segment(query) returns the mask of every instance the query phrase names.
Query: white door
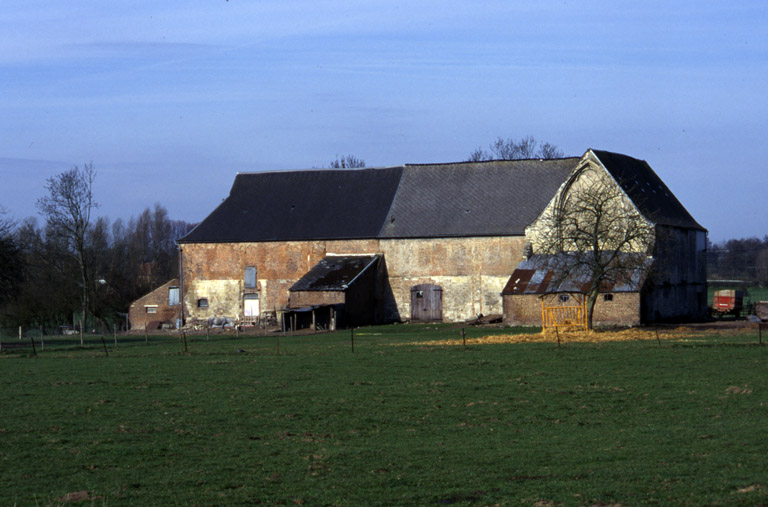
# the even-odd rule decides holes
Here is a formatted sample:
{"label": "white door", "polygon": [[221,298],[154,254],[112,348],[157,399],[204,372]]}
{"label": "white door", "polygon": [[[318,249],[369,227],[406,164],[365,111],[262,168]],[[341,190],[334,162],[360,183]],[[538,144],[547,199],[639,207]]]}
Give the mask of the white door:
{"label": "white door", "polygon": [[259,302],[258,295],[248,295],[244,300],[244,315],[247,320],[252,321],[256,321],[259,316]]}

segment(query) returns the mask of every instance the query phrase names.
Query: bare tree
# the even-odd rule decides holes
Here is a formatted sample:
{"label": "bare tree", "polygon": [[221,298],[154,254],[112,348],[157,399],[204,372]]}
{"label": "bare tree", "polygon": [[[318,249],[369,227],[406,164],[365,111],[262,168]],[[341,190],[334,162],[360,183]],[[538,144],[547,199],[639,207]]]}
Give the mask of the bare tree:
{"label": "bare tree", "polygon": [[87,256],[86,239],[91,220],[91,211],[98,206],[93,197],[93,183],[96,175],[93,164],[87,164],[81,169],[76,166],[69,170],[47,179],[45,188],[49,194],[39,199],[36,204],[39,211],[46,220],[48,230],[53,234],[59,235],[64,242],[70,254],[76,259],[79,270],[79,284],[81,288],[82,325],[86,324],[89,296],[89,269]]}
{"label": "bare tree", "polygon": [[588,328],[592,330],[594,309],[601,286],[608,284],[623,284],[638,283],[648,275],[651,266],[648,257],[655,237],[653,224],[641,215],[619,184],[606,174],[589,168],[583,168],[572,175],[539,220],[532,227],[531,236],[533,240],[535,253],[555,256],[554,266],[557,274],[554,281],[558,286],[568,281],[586,282],[587,322]]}
{"label": "bare tree", "polygon": [[564,156],[563,152],[554,145],[547,143],[540,144],[531,135],[517,140],[513,138],[504,139],[500,137],[490,144],[487,151],[480,147],[473,151],[470,155],[468,161],[473,162],[491,160],[510,160],[533,159],[548,159],[561,158]]}
{"label": "bare tree", "polygon": [[351,155],[343,155],[339,157],[338,154],[336,159],[330,163],[329,167],[333,169],[354,168],[362,168],[366,167],[366,162],[362,159],[360,159],[355,156],[350,154]]}

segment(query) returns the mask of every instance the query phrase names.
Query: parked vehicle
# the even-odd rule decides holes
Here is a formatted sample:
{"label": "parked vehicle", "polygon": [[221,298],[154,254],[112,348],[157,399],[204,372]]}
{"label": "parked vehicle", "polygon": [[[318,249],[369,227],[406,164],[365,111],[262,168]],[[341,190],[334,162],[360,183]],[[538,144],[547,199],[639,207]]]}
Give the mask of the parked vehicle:
{"label": "parked vehicle", "polygon": [[743,307],[744,292],[741,290],[728,289],[724,290],[718,290],[714,292],[713,303],[711,308],[712,314],[716,317],[720,317],[726,315],[730,315],[739,316]]}

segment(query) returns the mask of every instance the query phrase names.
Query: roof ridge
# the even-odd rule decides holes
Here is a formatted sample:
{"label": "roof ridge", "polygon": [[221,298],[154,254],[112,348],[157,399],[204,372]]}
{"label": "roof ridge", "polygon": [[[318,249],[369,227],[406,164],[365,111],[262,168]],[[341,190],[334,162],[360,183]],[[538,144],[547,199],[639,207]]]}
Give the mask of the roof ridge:
{"label": "roof ridge", "polygon": [[403,167],[430,166],[458,165],[477,164],[484,164],[504,162],[505,163],[528,162],[542,162],[553,161],[574,160],[582,158],[578,156],[567,156],[569,157],[546,158],[537,158],[511,159],[499,159],[476,161],[441,162],[431,163],[405,163]]}

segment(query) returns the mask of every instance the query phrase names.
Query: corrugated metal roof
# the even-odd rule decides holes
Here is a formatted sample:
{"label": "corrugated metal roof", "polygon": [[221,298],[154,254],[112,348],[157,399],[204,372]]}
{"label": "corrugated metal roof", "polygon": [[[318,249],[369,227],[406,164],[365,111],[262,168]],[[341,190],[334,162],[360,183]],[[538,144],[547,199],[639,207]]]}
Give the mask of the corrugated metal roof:
{"label": "corrugated metal roof", "polygon": [[288,290],[293,291],[345,291],[353,281],[368,268],[374,265],[379,255],[335,255],[325,257],[313,267]]}
{"label": "corrugated metal roof", "polygon": [[[542,294],[567,292],[578,293],[585,293],[589,290],[590,282],[590,274],[585,266],[572,272],[565,278],[561,280],[562,267],[568,263],[568,254],[556,255],[535,255],[519,263],[503,290],[501,295]],[[646,258],[642,266],[635,270],[628,279],[606,281],[601,284],[600,292],[636,292],[640,290],[648,267],[652,261]],[[635,256],[640,254],[621,254],[621,258],[625,260],[627,256]]]}

